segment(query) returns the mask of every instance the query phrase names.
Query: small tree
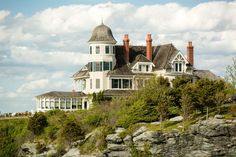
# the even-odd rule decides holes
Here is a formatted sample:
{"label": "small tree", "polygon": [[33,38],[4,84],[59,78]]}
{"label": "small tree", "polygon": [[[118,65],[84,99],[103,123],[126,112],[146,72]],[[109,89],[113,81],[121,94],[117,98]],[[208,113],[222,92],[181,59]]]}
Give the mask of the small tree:
{"label": "small tree", "polygon": [[225,78],[227,82],[229,82],[235,89],[236,87],[236,58],[233,58],[233,64],[232,65],[228,65],[226,68],[226,74]]}
{"label": "small tree", "polygon": [[45,127],[47,127],[48,124],[46,116],[41,112],[37,113],[35,113],[35,115],[29,119],[28,125],[27,129],[28,127],[28,130],[32,131],[35,135],[39,135],[43,132]]}
{"label": "small tree", "polygon": [[189,120],[191,119],[191,115],[193,112],[193,105],[192,98],[187,94],[182,94],[181,101],[181,107],[182,115],[184,119],[185,120]]}

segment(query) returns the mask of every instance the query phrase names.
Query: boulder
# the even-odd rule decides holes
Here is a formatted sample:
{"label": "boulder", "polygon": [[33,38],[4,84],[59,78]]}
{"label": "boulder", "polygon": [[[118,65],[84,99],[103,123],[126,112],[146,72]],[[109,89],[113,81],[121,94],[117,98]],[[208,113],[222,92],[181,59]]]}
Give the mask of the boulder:
{"label": "boulder", "polygon": [[170,118],[169,121],[179,122],[183,121],[183,117],[181,116],[175,116],[177,117]]}
{"label": "boulder", "polygon": [[111,143],[115,144],[119,144],[123,142],[123,141],[119,136],[118,134],[109,134],[108,136],[107,134],[106,140],[107,142],[113,144]]}
{"label": "boulder", "polygon": [[120,127],[116,129],[115,132],[117,134],[119,134],[125,131],[127,129],[123,128],[120,128]]}
{"label": "boulder", "polygon": [[140,127],[137,131],[134,132],[132,136],[135,137],[145,132],[146,130],[147,132],[147,128],[144,126]]}

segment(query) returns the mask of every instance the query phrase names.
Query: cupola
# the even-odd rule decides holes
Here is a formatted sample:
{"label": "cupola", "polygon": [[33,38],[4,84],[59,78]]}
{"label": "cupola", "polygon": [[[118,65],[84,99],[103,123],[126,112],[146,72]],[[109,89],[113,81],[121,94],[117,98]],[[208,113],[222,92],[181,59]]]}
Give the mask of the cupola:
{"label": "cupola", "polygon": [[92,31],[92,35],[88,42],[91,44],[95,43],[108,44],[116,44],[117,42],[113,36],[111,29],[107,26],[102,23],[102,24],[94,28],[93,33]]}

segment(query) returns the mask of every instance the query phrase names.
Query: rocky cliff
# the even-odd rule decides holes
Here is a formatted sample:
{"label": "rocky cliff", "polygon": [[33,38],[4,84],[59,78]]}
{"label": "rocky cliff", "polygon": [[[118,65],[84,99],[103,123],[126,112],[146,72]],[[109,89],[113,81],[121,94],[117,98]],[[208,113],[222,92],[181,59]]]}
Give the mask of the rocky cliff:
{"label": "rocky cliff", "polygon": [[121,157],[132,156],[134,152],[134,149],[140,153],[145,152],[147,156],[154,156],[177,157],[202,157],[231,156],[236,156],[236,120],[232,120],[220,119],[222,117],[217,117],[204,121],[200,121],[189,127],[189,129],[183,133],[175,131],[165,133],[158,131],[152,131],[148,130],[144,125],[132,134],[128,135],[123,139],[119,136],[121,129],[113,134],[108,135],[106,139],[108,144],[107,149],[104,153],[105,156],[112,157],[117,156]]}
{"label": "rocky cliff", "polygon": [[[208,120],[198,122],[188,127],[188,129],[184,131],[180,131],[173,129],[170,131],[153,131],[145,124],[132,133],[128,134],[123,138],[121,138],[121,134],[128,130],[126,130],[123,128],[117,128],[113,134],[110,134],[106,136],[107,147],[105,151],[98,154],[88,155],[81,155],[78,148],[81,143],[93,136],[91,132],[85,139],[74,144],[72,148],[67,148],[67,153],[62,156],[65,157],[78,157],[76,156],[93,157],[97,156],[102,157],[120,157],[141,156],[186,157],[219,157],[223,156],[230,157],[236,157],[236,120],[221,119],[224,118],[220,116],[216,116]],[[51,154],[55,153],[55,146],[50,146],[48,150],[40,154],[36,154],[35,144],[24,144],[20,151],[19,156],[36,156],[45,157]],[[152,123],[151,125],[157,126],[160,123]]]}

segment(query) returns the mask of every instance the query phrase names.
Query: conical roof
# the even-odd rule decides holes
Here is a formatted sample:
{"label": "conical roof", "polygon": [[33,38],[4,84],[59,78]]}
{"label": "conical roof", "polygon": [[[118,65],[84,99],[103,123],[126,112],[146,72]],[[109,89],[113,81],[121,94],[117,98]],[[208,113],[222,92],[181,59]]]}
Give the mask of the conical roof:
{"label": "conical roof", "polygon": [[117,41],[114,39],[111,29],[107,26],[102,23],[102,24],[96,27],[95,28],[92,33],[92,35],[88,42],[91,43],[101,43],[112,44],[116,44]]}

